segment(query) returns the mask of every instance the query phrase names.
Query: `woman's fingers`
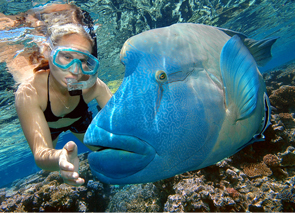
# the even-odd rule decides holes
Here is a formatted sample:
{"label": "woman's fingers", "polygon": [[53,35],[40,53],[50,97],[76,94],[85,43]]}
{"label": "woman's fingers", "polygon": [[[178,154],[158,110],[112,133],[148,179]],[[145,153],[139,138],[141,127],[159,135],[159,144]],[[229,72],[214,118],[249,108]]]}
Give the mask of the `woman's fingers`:
{"label": "woman's fingers", "polygon": [[72,141],[68,142],[64,147],[65,151],[66,149],[68,153],[68,157],[69,159],[67,160],[71,161],[77,158],[78,154],[78,148],[76,144]]}
{"label": "woman's fingers", "polygon": [[79,160],[77,154],[77,146],[74,142],[70,141],[65,145],[63,150],[60,156],[59,161],[60,175],[64,180],[64,182],[70,185],[76,186],[80,186],[81,185],[85,182],[84,179],[80,178],[78,173],[77,173],[79,165]]}
{"label": "woman's fingers", "polygon": [[70,185],[77,186],[82,186],[80,185],[84,184],[85,180],[84,182],[84,179],[80,178],[73,180],[64,180],[64,182]]}
{"label": "woman's fingers", "polygon": [[60,172],[60,176],[64,179],[64,182],[70,185],[77,186],[79,186],[85,183],[84,179],[80,178],[78,173],[73,171],[72,169],[72,171],[66,170],[62,170],[61,168]]}
{"label": "woman's fingers", "polygon": [[75,172],[68,171],[60,170],[60,174],[62,178],[67,179],[75,179],[79,178],[79,174]]}
{"label": "woman's fingers", "polygon": [[80,185],[84,184],[84,179],[80,178],[78,173],[74,172],[62,171],[60,171],[60,174],[64,181],[66,183],[70,185],[76,186],[80,186]]}
{"label": "woman's fingers", "polygon": [[64,147],[64,150],[68,151],[67,152],[67,159],[74,167],[76,172],[78,172],[79,164],[78,152],[78,148],[76,144],[72,141],[68,142]]}
{"label": "woman's fingers", "polygon": [[62,158],[62,155],[59,162],[59,166],[60,170],[69,171],[74,171],[74,165],[69,162],[68,161],[66,158]]}

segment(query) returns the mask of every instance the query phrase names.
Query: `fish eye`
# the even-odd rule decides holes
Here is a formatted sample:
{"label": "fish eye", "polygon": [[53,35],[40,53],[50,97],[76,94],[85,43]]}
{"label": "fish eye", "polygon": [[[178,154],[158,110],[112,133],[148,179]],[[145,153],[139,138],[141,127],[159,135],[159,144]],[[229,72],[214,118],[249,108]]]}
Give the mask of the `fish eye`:
{"label": "fish eye", "polygon": [[166,72],[162,70],[158,70],[156,73],[155,78],[156,76],[156,80],[160,83],[163,83],[167,81],[167,76]]}

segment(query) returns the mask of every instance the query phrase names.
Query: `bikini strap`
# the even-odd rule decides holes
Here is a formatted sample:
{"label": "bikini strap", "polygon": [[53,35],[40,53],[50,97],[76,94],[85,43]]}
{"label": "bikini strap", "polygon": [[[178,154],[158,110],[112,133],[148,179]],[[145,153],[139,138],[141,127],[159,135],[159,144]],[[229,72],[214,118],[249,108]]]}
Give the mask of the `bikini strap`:
{"label": "bikini strap", "polygon": [[50,103],[49,94],[49,81],[50,71],[48,75],[47,86],[47,91],[48,101],[46,102]]}

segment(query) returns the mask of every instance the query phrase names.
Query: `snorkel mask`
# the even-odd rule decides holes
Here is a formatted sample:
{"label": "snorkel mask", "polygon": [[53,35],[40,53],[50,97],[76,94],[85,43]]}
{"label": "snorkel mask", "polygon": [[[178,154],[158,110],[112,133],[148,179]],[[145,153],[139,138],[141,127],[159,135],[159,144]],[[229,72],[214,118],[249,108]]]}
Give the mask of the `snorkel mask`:
{"label": "snorkel mask", "polygon": [[73,48],[59,46],[61,47],[54,48],[50,41],[52,50],[50,55],[53,64],[61,70],[66,72],[70,72],[76,75],[82,72],[83,76],[79,80],[73,79],[67,79],[67,85],[70,95],[78,95],[82,94],[82,89],[86,89],[92,87],[95,83],[98,75],[98,71],[99,63],[98,59],[92,55],[87,51],[85,51]]}

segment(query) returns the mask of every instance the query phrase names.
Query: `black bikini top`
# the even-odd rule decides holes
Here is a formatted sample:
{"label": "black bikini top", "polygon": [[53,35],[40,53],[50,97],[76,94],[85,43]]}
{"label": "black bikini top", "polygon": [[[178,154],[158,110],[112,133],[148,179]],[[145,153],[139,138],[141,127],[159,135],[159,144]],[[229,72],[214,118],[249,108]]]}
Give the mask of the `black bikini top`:
{"label": "black bikini top", "polygon": [[73,118],[73,119],[82,117],[84,114],[88,112],[88,106],[85,102],[82,95],[80,95],[80,100],[77,106],[74,110],[67,114],[63,117],[59,117],[55,116],[52,112],[49,96],[49,74],[48,76],[47,86],[48,92],[48,97],[47,106],[44,112],[45,117],[48,123],[49,122],[54,122],[60,120],[58,119],[67,118]]}

